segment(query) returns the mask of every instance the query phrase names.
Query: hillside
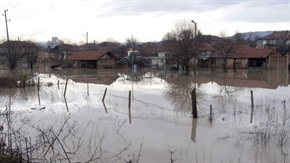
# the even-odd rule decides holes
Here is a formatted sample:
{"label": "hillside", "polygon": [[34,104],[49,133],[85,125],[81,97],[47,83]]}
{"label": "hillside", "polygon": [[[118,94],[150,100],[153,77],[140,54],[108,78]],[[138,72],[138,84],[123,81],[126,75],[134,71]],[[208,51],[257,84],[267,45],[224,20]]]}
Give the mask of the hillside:
{"label": "hillside", "polygon": [[[273,33],[275,31],[257,31],[253,32],[249,32],[239,33],[242,34],[244,39],[248,39],[255,40],[262,37],[266,36]],[[235,35],[234,35],[230,37],[235,37]]]}

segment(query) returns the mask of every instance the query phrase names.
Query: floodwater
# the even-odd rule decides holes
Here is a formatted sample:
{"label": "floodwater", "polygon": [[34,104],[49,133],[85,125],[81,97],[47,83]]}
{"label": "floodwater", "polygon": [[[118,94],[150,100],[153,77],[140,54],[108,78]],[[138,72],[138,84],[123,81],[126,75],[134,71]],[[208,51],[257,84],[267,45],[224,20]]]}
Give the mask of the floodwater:
{"label": "floodwater", "polygon": [[[0,97],[0,103],[1,113],[11,109],[12,122],[8,123],[1,117],[1,123],[4,127],[3,133],[7,132],[8,126],[28,139],[32,146],[38,147],[31,151],[32,159],[36,162],[88,162],[150,162],[154,163],[172,162],[290,162],[290,133],[289,88],[288,75],[278,70],[265,71],[257,70],[240,70],[236,73],[211,72],[207,69],[198,71],[197,75],[184,76],[177,72],[158,70],[142,69],[135,72],[128,70],[105,70],[65,69],[46,72],[36,72],[30,73],[35,81],[39,80],[40,86],[21,88],[8,89],[1,88]],[[196,87],[197,113],[198,119],[192,118],[192,98],[191,93]]]}

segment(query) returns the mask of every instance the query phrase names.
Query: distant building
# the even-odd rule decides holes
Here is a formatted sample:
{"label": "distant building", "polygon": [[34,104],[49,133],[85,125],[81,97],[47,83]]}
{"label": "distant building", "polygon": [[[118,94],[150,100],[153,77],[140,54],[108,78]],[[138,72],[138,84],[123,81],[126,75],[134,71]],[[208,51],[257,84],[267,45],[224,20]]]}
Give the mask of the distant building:
{"label": "distant building", "polygon": [[[214,65],[216,67],[222,67],[222,65],[227,64],[228,69],[229,68],[233,68],[235,63],[235,67],[238,68],[261,67],[262,68],[277,67],[277,65],[275,64],[278,59],[273,59],[279,57],[280,61],[279,66],[281,66],[286,63],[285,56],[282,63],[282,55],[278,52],[276,48],[255,48],[243,45],[237,47],[234,52],[229,53],[226,57],[221,55],[216,51],[214,52],[210,55],[210,59],[213,59]],[[226,62],[225,64],[225,60],[226,58]]]}
{"label": "distant building", "polygon": [[100,69],[107,68],[115,68],[116,62],[116,61],[118,58],[118,57],[109,51],[77,51],[79,52],[74,52],[70,55],[68,55],[64,58],[65,64],[66,67],[81,68],[96,68]]}
{"label": "distant building", "polygon": [[275,47],[279,44],[284,43],[282,44],[286,44],[286,46],[290,44],[290,35],[289,31],[275,31],[277,32],[273,32],[273,33],[263,37],[259,39],[258,39],[257,43],[257,47]]}
{"label": "distant building", "polygon": [[52,40],[47,42],[46,44],[46,48],[47,47],[51,49],[55,48],[57,45],[64,44],[64,42],[57,37],[52,37]]}
{"label": "distant building", "polygon": [[148,60],[150,62],[150,66],[154,68],[161,68],[165,66],[171,62],[171,54],[168,49],[168,47],[162,47],[160,48],[156,48],[154,54],[157,54],[157,56],[144,57],[144,59]]}

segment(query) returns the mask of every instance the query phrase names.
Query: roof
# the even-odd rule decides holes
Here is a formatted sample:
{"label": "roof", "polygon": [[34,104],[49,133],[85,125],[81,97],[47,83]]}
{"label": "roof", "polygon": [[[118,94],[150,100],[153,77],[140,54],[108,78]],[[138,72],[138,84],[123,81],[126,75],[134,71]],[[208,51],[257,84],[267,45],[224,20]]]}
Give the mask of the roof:
{"label": "roof", "polygon": [[220,37],[212,35],[201,35],[201,38],[202,42],[212,43],[220,40]]}
{"label": "roof", "polygon": [[117,59],[116,55],[113,55],[111,52],[107,51],[80,51],[78,52],[74,52],[70,55],[67,56],[65,60],[70,61],[82,61],[97,60],[104,55],[107,54],[114,58],[115,59]]}
{"label": "roof", "polygon": [[[270,55],[272,54],[276,54],[277,51],[276,48],[255,48],[247,46],[238,46],[233,53],[228,54],[227,58],[230,59],[234,58],[239,59],[256,58],[266,58]],[[211,58],[223,58],[222,54],[221,56],[216,50],[215,52],[211,54]]]}
{"label": "roof", "polygon": [[274,32],[271,34],[261,38],[263,40],[276,40],[284,38],[287,38],[289,34],[289,31],[276,31],[278,32]]}
{"label": "roof", "polygon": [[0,45],[1,48],[4,48],[8,47],[9,44],[10,47],[15,47],[30,48],[36,48],[36,45],[35,44],[31,42],[21,41],[10,40],[8,45],[8,42],[9,41],[4,42],[1,44]]}
{"label": "roof", "polygon": [[59,45],[58,46],[60,51],[78,51],[78,48],[76,46],[68,44],[61,44]]}
{"label": "roof", "polygon": [[155,49],[155,52],[169,52],[170,51],[170,47],[168,45],[166,46],[159,47]]}
{"label": "roof", "polygon": [[212,45],[212,44],[204,42],[203,42],[199,45],[198,49],[201,51],[214,51],[214,49]]}

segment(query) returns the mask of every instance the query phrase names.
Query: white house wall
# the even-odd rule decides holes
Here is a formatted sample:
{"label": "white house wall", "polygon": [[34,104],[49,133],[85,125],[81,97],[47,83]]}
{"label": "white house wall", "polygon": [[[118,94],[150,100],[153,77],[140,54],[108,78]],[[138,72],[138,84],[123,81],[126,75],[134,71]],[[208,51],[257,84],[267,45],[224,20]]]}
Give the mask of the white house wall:
{"label": "white house wall", "polygon": [[151,62],[152,67],[163,67],[164,63],[164,60],[166,59],[162,58],[155,58],[153,59],[152,57]]}

